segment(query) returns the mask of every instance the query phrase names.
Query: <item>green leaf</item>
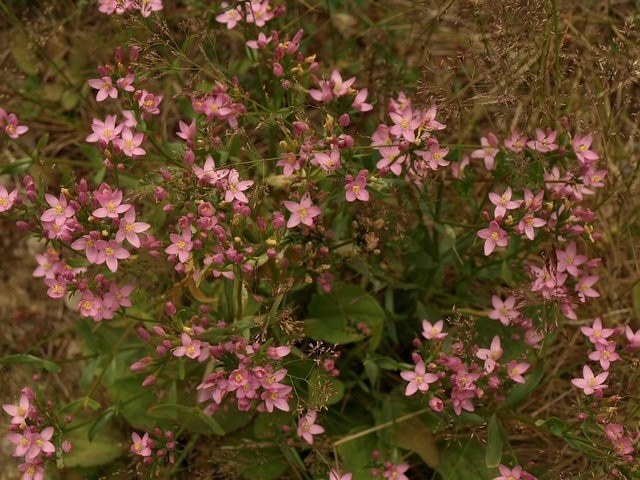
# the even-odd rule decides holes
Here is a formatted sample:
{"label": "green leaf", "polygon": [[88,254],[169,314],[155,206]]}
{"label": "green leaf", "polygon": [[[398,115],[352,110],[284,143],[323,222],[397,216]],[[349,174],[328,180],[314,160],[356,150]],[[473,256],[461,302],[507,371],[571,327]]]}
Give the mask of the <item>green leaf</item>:
{"label": "green leaf", "polygon": [[93,440],[89,440],[88,435],[91,427],[87,424],[69,431],[64,434],[64,439],[70,441],[73,446],[72,452],[64,456],[64,463],[66,467],[94,467],[111,463],[126,451],[126,444],[115,430],[107,429],[102,429],[94,434]]}
{"label": "green leaf", "polygon": [[566,422],[556,417],[549,417],[548,419],[544,420],[541,419],[536,421],[535,424],[538,427],[543,427],[550,432],[556,436],[562,438],[565,436],[565,432],[568,431],[569,427]]}
{"label": "green leaf", "polygon": [[482,446],[476,441],[472,439],[462,440],[461,443],[456,442],[440,445],[440,462],[436,469],[440,476],[444,480],[489,480],[494,477],[484,465],[483,452]]}
{"label": "green leaf", "polygon": [[225,435],[225,431],[216,420],[202,412],[199,408],[195,407],[172,403],[166,403],[153,406],[147,410],[147,415],[154,417],[174,421],[179,421],[186,428],[190,430],[206,434]]}
{"label": "green leaf", "polygon": [[17,354],[15,355],[11,355],[0,358],[0,364],[34,364],[50,372],[57,373],[61,371],[61,367],[57,364],[55,362],[37,357],[30,354]]}
{"label": "green leaf", "polygon": [[434,436],[429,428],[423,422],[417,419],[403,422],[397,426],[395,433],[395,443],[398,447],[415,452],[418,454],[429,467],[434,468],[438,466],[440,460],[439,451]]}
{"label": "green leaf", "polygon": [[351,284],[335,284],[331,294],[315,294],[309,305],[309,318],[304,322],[308,335],[315,340],[320,340],[335,344],[345,344],[365,339],[366,335],[362,332],[361,327],[368,327],[371,338],[370,350],[374,350],[380,342],[382,337],[385,314],[376,299],[359,286]]}
{"label": "green leaf", "polygon": [[507,440],[506,434],[499,418],[493,413],[488,425],[488,439],[485,457],[486,466],[490,468],[495,468],[501,463],[503,447]]}
{"label": "green leaf", "polygon": [[102,414],[91,426],[88,432],[88,437],[89,441],[93,441],[98,432],[114,417],[115,411],[113,407],[108,407]]}

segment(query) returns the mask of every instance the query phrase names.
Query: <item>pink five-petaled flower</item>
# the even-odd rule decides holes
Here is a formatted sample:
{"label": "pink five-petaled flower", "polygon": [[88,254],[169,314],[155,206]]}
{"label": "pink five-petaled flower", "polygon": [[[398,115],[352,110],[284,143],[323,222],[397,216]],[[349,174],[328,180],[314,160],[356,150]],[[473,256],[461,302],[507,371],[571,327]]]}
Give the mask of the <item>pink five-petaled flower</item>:
{"label": "pink five-petaled flower", "polygon": [[186,124],[186,123],[180,120],[179,123],[179,131],[175,134],[184,140],[188,143],[192,141],[195,137],[196,133],[196,121],[197,120],[193,119],[190,124]]}
{"label": "pink five-petaled flower", "polygon": [[[535,480],[535,478],[525,473],[520,465],[515,466],[511,469],[501,463],[498,468],[501,475],[498,477],[496,477],[492,480]],[[527,476],[523,478],[523,474],[526,474]]]}
{"label": "pink five-petaled flower", "polygon": [[240,181],[238,170],[232,169],[229,173],[226,187],[225,198],[226,203],[236,200],[245,204],[249,202],[248,198],[243,192],[252,186],[254,182],[251,180],[246,180]]}
{"label": "pink five-petaled flower", "polygon": [[35,461],[23,463],[18,466],[18,470],[23,473],[22,474],[21,480],[44,480],[44,469],[39,459]]}
{"label": "pink five-petaled flower", "polygon": [[177,357],[181,357],[185,356],[192,359],[195,359],[201,356],[201,352],[202,342],[196,339],[192,339],[185,331],[181,335],[181,340],[182,344],[173,350],[173,355]]}
{"label": "pink five-petaled flower", "polygon": [[288,412],[290,409],[288,402],[289,395],[293,387],[286,385],[279,386],[281,387],[267,389],[262,392],[261,398],[264,402],[264,407],[270,414],[275,407],[280,410]]}
{"label": "pink five-petaled flower", "polygon": [[435,382],[439,379],[438,375],[430,373],[426,373],[426,368],[423,360],[419,359],[415,366],[415,371],[401,371],[400,376],[409,383],[406,388],[405,393],[406,396],[411,396],[417,391],[426,392],[429,388],[429,384]]}
{"label": "pink five-petaled flower", "polygon": [[95,196],[101,206],[93,211],[92,215],[97,218],[110,218],[115,219],[119,217],[119,214],[127,212],[133,206],[130,204],[122,204],[123,194],[119,189],[112,191],[103,188],[98,195]]}
{"label": "pink five-petaled flower", "polygon": [[600,317],[596,317],[591,327],[585,326],[580,327],[581,332],[588,337],[591,342],[595,344],[600,342],[604,342],[606,338],[607,338],[614,334],[615,330],[611,328],[602,328],[602,322]]}
{"label": "pink five-petaled flower", "polygon": [[126,259],[130,257],[130,252],[123,247],[118,241],[114,240],[104,241],[106,240],[99,240],[95,242],[98,250],[98,256],[95,263],[100,264],[105,263],[111,272],[116,272],[118,268],[118,260]]}
{"label": "pink five-petaled flower", "polygon": [[638,331],[634,332],[632,328],[628,324],[625,328],[625,335],[628,341],[627,347],[626,348],[631,350],[640,348],[640,328]]}
{"label": "pink five-petaled flower", "polygon": [[250,40],[245,43],[249,48],[256,49],[261,49],[270,43],[274,36],[267,37],[263,32],[259,32],[257,40]]}
{"label": "pink five-petaled flower", "polygon": [[580,271],[577,267],[588,260],[587,256],[577,254],[576,242],[571,241],[565,250],[556,250],[556,256],[558,261],[557,266],[557,271],[561,273],[565,271],[574,277],[579,277]]}
{"label": "pink five-petaled flower", "polygon": [[147,457],[151,456],[152,452],[149,443],[149,434],[145,432],[142,437],[134,431],[132,434],[132,441],[131,452],[136,455]]}
{"label": "pink five-petaled flower", "polygon": [[422,323],[423,330],[422,335],[425,339],[432,340],[443,340],[448,334],[443,332],[444,321],[440,320],[436,322],[432,325],[429,321],[425,319]]}
{"label": "pink five-petaled flower", "polygon": [[507,149],[517,153],[522,152],[526,144],[528,139],[517,131],[513,131],[511,137],[504,140],[504,144]]}
{"label": "pink five-petaled flower", "polygon": [[115,140],[123,129],[123,124],[116,125],[117,115],[106,115],[104,122],[94,118],[91,126],[93,133],[87,136],[85,140],[90,143],[101,141],[107,143],[107,144]]}
{"label": "pink five-petaled flower", "polygon": [[499,151],[498,147],[499,145],[499,141],[495,134],[489,132],[486,137],[481,137],[480,141],[482,148],[475,150],[471,153],[471,158],[483,159],[486,169],[490,171],[495,168],[495,157]]}
{"label": "pink five-petaled flower", "polygon": [[73,207],[67,203],[67,199],[63,193],[60,194],[59,199],[49,193],[45,194],[45,198],[50,207],[51,207],[42,214],[40,218],[43,222],[53,222],[57,225],[60,226],[66,223],[67,219],[72,217],[75,215],[75,211]]}
{"label": "pink five-petaled flower", "polygon": [[516,360],[512,360],[507,367],[507,371],[508,375],[514,382],[519,383],[525,383],[525,378],[521,375],[526,372],[530,368],[530,364],[526,362],[517,362]]}
{"label": "pink five-petaled flower", "polygon": [[346,473],[341,475],[337,470],[331,469],[329,473],[329,480],[351,480],[352,478],[352,473]]}
{"label": "pink five-petaled flower", "polygon": [[31,408],[30,403],[29,397],[23,393],[17,405],[5,404],[2,407],[5,412],[12,417],[10,424],[14,425],[20,425],[24,424]]}
{"label": "pink five-petaled flower", "polygon": [[477,236],[485,240],[484,251],[485,256],[489,256],[494,250],[496,246],[505,247],[508,245],[508,239],[507,234],[499,225],[495,220],[490,222],[489,227],[478,231]]}
{"label": "pink five-petaled flower", "polygon": [[170,239],[173,243],[166,248],[165,252],[171,255],[176,255],[181,263],[186,263],[189,257],[189,251],[193,248],[192,235],[191,231],[188,228],[180,234],[170,234]]}
{"label": "pink five-petaled flower", "polygon": [[547,133],[540,129],[536,129],[536,139],[528,141],[527,146],[532,149],[542,153],[545,153],[557,150],[559,146],[553,142],[555,142],[558,132],[556,131],[551,131]]}
{"label": "pink five-petaled flower", "polygon": [[121,149],[125,156],[132,157],[143,155],[147,152],[142,148],[140,146],[144,139],[144,133],[138,133],[134,134],[130,128],[124,127],[121,134],[121,137],[114,139],[114,144]]}
{"label": "pink five-petaled flower", "polygon": [[404,473],[410,468],[410,465],[406,463],[402,463],[400,464],[386,464],[387,466],[385,470],[382,475],[384,479],[395,480],[410,480]]}
{"label": "pink five-petaled flower", "polygon": [[546,220],[540,218],[534,217],[532,213],[526,213],[519,223],[514,229],[518,233],[523,234],[530,240],[534,240],[535,236],[535,228],[539,228],[547,224]]}
{"label": "pink five-petaled flower", "polygon": [[572,140],[572,146],[578,160],[581,165],[589,166],[596,162],[599,158],[599,155],[595,152],[591,151],[590,148],[593,138],[591,134],[582,137],[575,135]]}
{"label": "pink five-petaled flower", "polygon": [[492,341],[489,349],[481,348],[476,352],[476,356],[480,359],[485,361],[485,372],[492,373],[495,369],[498,360],[502,357],[503,353],[501,346],[500,338],[497,334]]}
{"label": "pink five-petaled flower", "polygon": [[118,242],[122,242],[125,238],[133,247],[140,248],[140,240],[137,234],[141,233],[149,229],[151,225],[144,222],[135,222],[136,213],[134,208],[129,208],[120,220],[118,226],[119,228],[114,239]]}
{"label": "pink five-petaled flower", "polygon": [[38,458],[43,451],[45,455],[49,456],[55,453],[55,447],[51,441],[50,441],[54,433],[54,428],[50,426],[38,433],[37,431],[32,433],[31,442],[31,446],[24,458],[28,461],[32,461]]}
{"label": "pink five-petaled flower", "polygon": [[602,390],[608,386],[603,383],[607,378],[610,372],[606,371],[594,376],[593,372],[588,365],[583,365],[583,378],[575,378],[571,380],[572,384],[579,388],[583,389],[585,395],[590,395],[598,390]]}
{"label": "pink five-petaled flower", "polygon": [[4,185],[0,185],[0,212],[8,211],[12,208],[15,202],[18,195],[18,191],[19,190],[15,189],[9,193]]}
{"label": "pink five-petaled flower", "polygon": [[364,88],[359,90],[354,99],[352,105],[353,108],[361,112],[365,112],[369,111],[373,109],[373,105],[366,103],[366,99],[368,94],[368,88]]}
{"label": "pink five-petaled flower", "polygon": [[318,207],[313,205],[312,201],[308,192],[301,197],[300,203],[298,203],[291,201],[282,201],[283,204],[292,214],[287,223],[287,228],[292,228],[301,223],[307,226],[313,226],[313,219],[321,214],[321,209]]}
{"label": "pink five-petaled flower", "polygon": [[355,179],[349,176],[346,177],[345,191],[345,197],[348,202],[352,202],[356,200],[365,201],[369,201],[369,193],[366,189],[367,178],[368,174],[368,170],[361,170],[358,174]]}
{"label": "pink five-petaled flower", "polygon": [[389,130],[391,134],[399,137],[401,136],[409,142],[414,142],[416,139],[415,130],[421,126],[422,121],[419,117],[415,117],[411,107],[407,107],[402,113],[390,112],[389,115],[394,124]]}
{"label": "pink five-petaled flower", "polygon": [[334,146],[331,149],[330,153],[320,152],[315,152],[313,156],[312,163],[317,164],[320,168],[326,172],[333,172],[337,170],[340,166],[340,153],[338,148]]}
{"label": "pink five-petaled flower", "polygon": [[494,218],[504,217],[507,211],[519,208],[522,202],[521,200],[511,200],[512,194],[511,187],[507,187],[504,193],[500,195],[494,192],[490,192],[488,195],[490,201],[496,206],[494,210]]}
{"label": "pink five-petaled flower", "polygon": [[220,4],[222,8],[228,8],[227,10],[223,13],[216,16],[216,21],[220,23],[225,23],[228,30],[232,30],[237,24],[239,22],[243,20],[243,14],[241,6],[238,6],[233,8],[229,8],[228,7],[228,3],[224,2]]}
{"label": "pink five-petaled flower", "polygon": [[599,277],[594,275],[589,275],[591,276],[586,276],[579,279],[576,286],[575,285],[575,290],[581,302],[586,303],[586,297],[596,298],[600,296],[599,292],[591,287],[598,281]]}
{"label": "pink five-petaled flower", "polygon": [[322,426],[315,424],[318,411],[314,410],[309,410],[304,416],[300,418],[298,425],[297,431],[297,435],[304,439],[308,444],[313,444],[313,435],[322,434],[325,430]]}
{"label": "pink five-petaled flower", "polygon": [[[9,138],[13,139],[17,139],[21,135],[27,132],[30,129],[27,126],[18,124],[19,121],[17,116],[13,113],[11,113],[6,116],[5,121],[6,121],[5,132]],[[0,113],[0,123],[2,123],[1,112]]]}
{"label": "pink five-petaled flower", "polygon": [[608,342],[596,342],[595,344],[596,350],[589,353],[588,358],[594,361],[599,361],[600,365],[604,370],[608,370],[610,366],[610,363],[618,360],[621,358],[619,354],[615,352],[616,346],[616,341],[610,341]]}
{"label": "pink five-petaled flower", "polygon": [[113,84],[112,78],[106,76],[99,79],[92,79],[87,82],[93,88],[97,90],[96,100],[100,102],[104,100],[108,97],[115,99],[118,95],[118,90]]}
{"label": "pink five-petaled flower", "polygon": [[507,326],[511,324],[513,320],[517,319],[520,315],[519,311],[515,309],[516,298],[514,296],[510,296],[503,301],[496,295],[492,295],[492,304],[495,309],[489,312],[488,317],[494,320],[499,320],[503,325]]}

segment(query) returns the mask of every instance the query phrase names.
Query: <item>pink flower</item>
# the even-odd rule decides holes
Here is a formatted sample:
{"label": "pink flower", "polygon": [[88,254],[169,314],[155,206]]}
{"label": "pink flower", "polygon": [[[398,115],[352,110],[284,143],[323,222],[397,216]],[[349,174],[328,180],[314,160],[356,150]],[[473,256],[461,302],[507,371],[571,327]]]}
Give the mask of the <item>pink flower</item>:
{"label": "pink flower", "polygon": [[80,314],[84,317],[90,317],[95,318],[99,313],[99,308],[102,306],[100,298],[97,297],[91,292],[87,290],[83,292],[81,300],[78,306]]}
{"label": "pink flower", "polygon": [[264,402],[265,409],[270,413],[276,408],[280,410],[288,412],[290,409],[288,402],[289,395],[292,391],[292,387],[287,385],[281,385],[280,387],[267,389],[262,392],[261,398]]}
{"label": "pink flower", "polygon": [[194,359],[201,357],[201,350],[202,342],[199,340],[195,340],[190,337],[185,331],[181,335],[181,340],[182,344],[178,347],[173,350],[173,355],[177,357],[181,357],[185,356],[189,358]]}
{"label": "pink flower", "polygon": [[602,322],[600,317],[596,317],[591,327],[584,326],[580,327],[581,332],[588,337],[591,342],[595,344],[603,341],[615,333],[615,330],[611,328],[602,328]]}
{"label": "pink flower", "polygon": [[318,412],[315,410],[310,410],[304,416],[300,418],[298,425],[297,431],[297,435],[304,439],[308,444],[313,444],[313,435],[322,434],[325,430],[322,426],[316,424],[316,417]]}
{"label": "pink flower", "polygon": [[116,125],[116,115],[107,115],[104,122],[94,118],[91,125],[93,133],[86,137],[86,141],[91,143],[101,141],[107,143],[114,141],[118,136],[122,130],[123,126],[122,124]]}
{"label": "pink flower", "polygon": [[531,476],[527,477],[523,477],[524,472],[521,466],[517,465],[513,469],[509,469],[507,466],[500,464],[498,468],[501,476],[495,478],[492,480],[536,480]]}
{"label": "pink flower", "polygon": [[590,148],[593,138],[591,134],[581,137],[579,135],[575,135],[572,140],[572,146],[578,160],[580,164],[586,166],[591,165],[599,159],[599,155],[595,152],[591,151]]}
{"label": "pink flower", "polygon": [[368,170],[361,170],[355,179],[349,179],[352,177],[348,176],[345,186],[345,197],[348,202],[352,202],[356,200],[365,201],[369,201],[369,193],[366,189],[367,178],[368,174]]}
{"label": "pink flower", "polygon": [[100,264],[105,263],[111,272],[116,272],[118,268],[118,260],[126,259],[130,257],[130,252],[125,249],[120,243],[115,240],[111,240],[107,241],[103,240],[99,240],[95,243],[98,250],[98,257],[95,263]]}
{"label": "pink flower", "polygon": [[5,404],[2,407],[5,412],[12,417],[11,422],[12,425],[20,425],[24,424],[28,416],[31,407],[28,395],[27,396],[23,392],[17,405]]}
{"label": "pink flower", "polygon": [[0,185],[0,212],[4,212],[10,210],[13,206],[15,202],[18,195],[18,191],[19,190],[15,189],[9,193],[4,185]]}
{"label": "pink flower", "polygon": [[525,215],[514,229],[518,234],[523,234],[530,240],[534,240],[535,236],[535,228],[539,228],[547,224],[546,220],[539,218],[535,217],[530,213],[526,213]]}
{"label": "pink flower", "polygon": [[61,226],[65,224],[67,220],[75,215],[75,209],[70,205],[68,205],[65,195],[61,193],[58,199],[49,193],[45,194],[45,198],[50,207],[51,207],[42,214],[40,218],[43,222],[54,222],[56,225]]}
{"label": "pink flower", "polygon": [[416,140],[415,131],[421,125],[422,121],[419,117],[414,117],[414,114],[410,106],[400,113],[394,112],[390,112],[389,115],[394,124],[389,131],[391,134],[405,139],[409,142],[413,142]]}
{"label": "pink flower", "polygon": [[252,186],[254,182],[250,180],[239,181],[239,172],[233,168],[229,173],[226,188],[225,197],[225,201],[230,202],[236,200],[245,204],[249,202],[248,198],[243,192]]}
{"label": "pink flower", "polygon": [[195,165],[192,166],[193,171],[197,178],[203,182],[215,185],[229,175],[230,171],[227,169],[215,170],[215,164],[214,159],[209,155],[206,159],[204,164],[202,168]]}
{"label": "pink flower", "polygon": [[368,89],[365,88],[358,91],[353,101],[352,106],[356,110],[361,112],[365,112],[369,111],[373,109],[373,105],[365,102],[368,94]]}
{"label": "pink flower", "polygon": [[266,22],[274,18],[274,12],[268,0],[258,1],[259,0],[254,0],[246,4],[246,17],[245,19],[247,23],[254,23],[258,27],[264,27]]}
{"label": "pink flower", "polygon": [[474,158],[483,159],[486,169],[490,171],[495,168],[495,157],[499,151],[498,147],[499,145],[499,139],[491,132],[485,137],[481,137],[480,141],[482,148],[476,150],[471,153],[471,157]]}
{"label": "pink flower", "polygon": [[499,297],[493,294],[492,299],[492,304],[495,309],[489,312],[488,317],[494,320],[499,320],[503,325],[507,326],[511,324],[513,320],[517,319],[520,315],[519,311],[514,309],[516,301],[515,296],[510,296],[503,301]]}
{"label": "pink flower", "polygon": [[[220,23],[225,23],[228,30],[233,29],[237,24],[239,22],[243,20],[243,13],[241,7],[237,5],[237,7],[228,9],[223,13],[216,16],[216,21]],[[224,1],[221,5],[222,8],[227,8],[228,4]]]}
{"label": "pink flower", "polygon": [[530,368],[530,364],[526,362],[517,362],[516,360],[512,360],[507,367],[507,371],[508,375],[514,382],[519,383],[525,383],[525,378],[521,375],[525,372]]}
{"label": "pink flower", "polygon": [[404,473],[410,468],[410,465],[405,463],[394,465],[396,464],[390,464],[385,470],[382,475],[384,478],[392,480],[410,480]]}
{"label": "pink flower", "polygon": [[583,255],[578,255],[577,252],[576,243],[573,241],[568,244],[566,250],[556,250],[556,256],[558,261],[557,266],[557,271],[561,273],[565,271],[574,277],[578,277],[580,275],[580,271],[577,267],[587,261],[587,257]]}
{"label": "pink flower", "polygon": [[640,348],[640,329],[634,333],[631,327],[628,324],[625,328],[625,334],[628,342],[627,349],[636,349]]}
{"label": "pink flower", "polygon": [[443,328],[444,324],[443,320],[439,320],[433,325],[427,320],[423,320],[422,323],[423,330],[422,334],[425,339],[432,340],[443,340],[448,334],[443,332]]}
{"label": "pink flower", "polygon": [[140,146],[144,139],[144,133],[136,133],[135,136],[133,132],[129,127],[124,127],[121,134],[121,137],[114,139],[114,144],[119,147],[126,156],[130,157],[134,157],[146,154],[146,151],[140,147]]}
{"label": "pink flower", "polygon": [[489,349],[479,348],[475,355],[480,359],[485,361],[485,372],[492,373],[495,369],[498,360],[502,357],[503,353],[501,346],[500,338],[497,334],[492,341]]}
{"label": "pink flower", "polygon": [[352,478],[352,473],[341,474],[337,471],[333,469],[331,469],[329,473],[329,480],[351,480]]}
{"label": "pink flower", "polygon": [[579,279],[575,289],[580,299],[583,303],[586,301],[586,297],[599,297],[600,295],[592,286],[598,281],[599,277],[594,275],[586,276]]}
{"label": "pink flower", "polygon": [[146,113],[154,115],[159,115],[160,111],[158,107],[163,98],[163,95],[155,95],[143,89],[138,103],[141,109]]}
{"label": "pink flower", "polygon": [[583,378],[575,378],[571,380],[572,384],[579,388],[583,389],[584,395],[590,395],[597,391],[602,390],[608,386],[603,383],[609,375],[608,371],[601,373],[596,376],[594,376],[593,372],[588,365],[583,365]]}
{"label": "pink flower", "polygon": [[326,172],[332,172],[337,170],[340,166],[340,153],[338,148],[332,146],[330,153],[328,154],[324,152],[315,152],[313,156],[312,163],[320,166],[320,168]]}
{"label": "pink flower", "polygon": [[545,153],[557,150],[559,146],[553,142],[555,142],[558,132],[556,131],[550,131],[547,133],[540,129],[536,129],[536,139],[528,141],[527,144],[528,147],[538,152]]}
{"label": "pink flower", "polygon": [[22,474],[21,480],[44,480],[44,469],[42,465],[39,460],[31,462],[31,461],[19,465],[18,469]]}
{"label": "pink flower", "polygon": [[119,228],[116,233],[115,240],[120,243],[126,239],[133,247],[140,248],[140,240],[137,234],[144,232],[150,228],[150,224],[143,222],[136,222],[136,213],[134,208],[129,208],[119,222],[118,227]]}
{"label": "pink flower", "polygon": [[522,202],[523,201],[517,200],[511,200],[512,194],[511,187],[507,187],[506,191],[501,195],[496,194],[498,193],[490,192],[488,195],[490,201],[496,206],[494,210],[494,218],[504,217],[507,211],[519,208]]}
{"label": "pink flower", "polygon": [[99,194],[95,196],[101,206],[93,211],[92,215],[97,218],[106,218],[117,219],[121,213],[124,213],[133,208],[131,204],[122,204],[123,197],[123,193],[117,189],[113,191],[109,188],[108,189],[102,188]]}
{"label": "pink flower", "polygon": [[528,140],[526,136],[524,136],[518,132],[514,130],[511,137],[504,140],[504,144],[507,149],[517,153],[522,152]]}
{"label": "pink flower", "polygon": [[166,248],[165,252],[171,255],[176,255],[181,263],[186,263],[189,257],[189,251],[193,248],[192,235],[191,231],[187,227],[180,235],[176,234],[170,234],[170,239],[173,243]]}
{"label": "pink flower", "polygon": [[484,251],[485,256],[489,256],[494,250],[496,246],[506,247],[508,243],[507,233],[501,228],[495,220],[490,222],[489,227],[481,230],[476,234],[481,238],[485,240]]}
{"label": "pink flower", "polygon": [[596,342],[595,344],[596,350],[589,353],[588,358],[594,361],[598,361],[603,369],[604,370],[608,370],[610,366],[610,363],[618,360],[621,358],[619,354],[615,352],[616,346],[616,342],[612,341],[607,342]]}
{"label": "pink flower", "polygon": [[179,131],[175,134],[184,140],[188,143],[192,141],[195,137],[196,131],[196,121],[197,120],[193,119],[190,124],[186,124],[186,123],[180,120],[179,123]]}
{"label": "pink flower", "polygon": [[321,214],[321,209],[318,207],[313,205],[309,193],[305,193],[302,197],[300,202],[298,203],[291,201],[282,201],[283,204],[292,214],[287,223],[287,228],[292,228],[301,223],[309,227],[313,225],[313,219]]}
{"label": "pink flower", "polygon": [[108,97],[115,99],[118,95],[118,90],[113,84],[112,78],[106,76],[99,79],[92,79],[87,82],[93,88],[98,90],[96,97],[96,101],[100,102],[104,100]]}
{"label": "pink flower", "polygon": [[9,138],[16,139],[21,135],[25,133],[29,130],[29,127],[22,125],[18,125],[18,117],[13,113],[11,113],[6,116],[5,122],[6,120],[5,132]]}
{"label": "pink flower", "polygon": [[133,454],[138,455],[144,457],[148,457],[152,455],[152,452],[149,441],[149,434],[145,432],[141,438],[136,432],[132,432],[132,445],[130,450]]}
{"label": "pink flower", "polygon": [[272,41],[273,36],[267,37],[263,32],[259,32],[257,40],[250,40],[245,43],[249,48],[256,49],[262,49]]}
{"label": "pink flower", "polygon": [[405,390],[405,396],[412,396],[416,391],[426,392],[429,388],[429,384],[436,382],[439,378],[437,374],[426,373],[424,361],[419,358],[414,371],[403,371],[399,374],[403,379],[409,382]]}
{"label": "pink flower", "polygon": [[47,286],[49,287],[47,291],[47,295],[51,298],[57,299],[61,298],[65,296],[67,292],[67,284],[65,280],[60,279],[46,278],[44,281]]}

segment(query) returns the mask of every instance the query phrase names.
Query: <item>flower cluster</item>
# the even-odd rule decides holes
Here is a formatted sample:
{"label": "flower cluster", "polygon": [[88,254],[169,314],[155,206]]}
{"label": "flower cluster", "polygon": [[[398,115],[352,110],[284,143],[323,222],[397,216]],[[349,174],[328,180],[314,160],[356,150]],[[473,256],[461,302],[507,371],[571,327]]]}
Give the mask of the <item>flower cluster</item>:
{"label": "flower cluster", "polygon": [[146,432],[141,436],[136,432],[131,433],[132,443],[129,451],[134,455],[142,458],[144,464],[160,463],[164,461],[170,464],[174,464],[176,460],[175,456],[176,444],[174,433],[170,430],[164,431],[157,427],[153,432],[153,436]]}
{"label": "flower cluster", "polygon": [[[38,407],[36,400],[36,394],[30,388],[24,388],[17,404],[4,404],[2,408],[4,412],[11,416],[10,427],[10,432],[7,436],[7,440],[15,446],[13,457],[22,458],[23,462],[17,467],[22,473],[22,478],[28,480],[42,480],[44,476],[44,463],[56,454],[56,448],[53,442],[56,429],[48,421]],[[71,444],[65,440],[61,445],[63,451],[68,453],[71,449]]]}
{"label": "flower cluster", "polygon": [[163,8],[162,0],[98,0],[99,5],[98,10],[102,13],[109,15],[116,14],[121,15],[127,12],[132,12],[139,11],[143,17],[149,17],[153,12],[162,10]]}

